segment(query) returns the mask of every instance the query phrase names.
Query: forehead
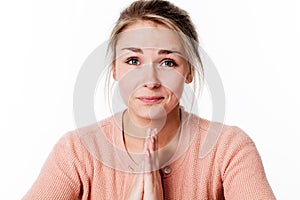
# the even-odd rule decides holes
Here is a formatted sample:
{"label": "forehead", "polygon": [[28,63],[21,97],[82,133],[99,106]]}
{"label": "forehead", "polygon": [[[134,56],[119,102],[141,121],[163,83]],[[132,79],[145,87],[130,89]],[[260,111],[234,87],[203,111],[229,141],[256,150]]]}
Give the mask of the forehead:
{"label": "forehead", "polygon": [[163,25],[154,22],[148,21],[138,21],[126,27],[117,37],[116,50],[117,54],[120,51],[125,48],[132,47],[143,49],[165,49],[172,50],[184,53],[184,49],[179,34]]}

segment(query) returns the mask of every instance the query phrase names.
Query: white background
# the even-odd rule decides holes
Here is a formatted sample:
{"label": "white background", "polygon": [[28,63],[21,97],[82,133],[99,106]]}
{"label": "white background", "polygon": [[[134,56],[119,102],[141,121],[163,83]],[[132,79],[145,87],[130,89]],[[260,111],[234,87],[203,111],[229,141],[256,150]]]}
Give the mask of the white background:
{"label": "white background", "polygon": [[[1,199],[21,199],[36,179],[41,168],[53,146],[63,134],[76,128],[73,118],[73,91],[76,77],[85,59],[95,48],[107,39],[121,9],[132,1],[116,0],[105,1],[93,0],[78,0],[26,1],[16,0],[14,1],[0,1],[0,56],[0,121],[0,155]],[[299,86],[300,62],[300,6],[297,0],[230,0],[224,1],[218,0],[182,1],[174,0],[175,4],[187,10],[195,23],[200,36],[201,45],[214,62],[222,78],[226,96],[226,118],[225,123],[239,126],[249,134],[255,142],[262,158],[268,179],[278,199],[295,199],[299,196],[300,164],[299,156],[300,148],[299,124],[300,102]]]}

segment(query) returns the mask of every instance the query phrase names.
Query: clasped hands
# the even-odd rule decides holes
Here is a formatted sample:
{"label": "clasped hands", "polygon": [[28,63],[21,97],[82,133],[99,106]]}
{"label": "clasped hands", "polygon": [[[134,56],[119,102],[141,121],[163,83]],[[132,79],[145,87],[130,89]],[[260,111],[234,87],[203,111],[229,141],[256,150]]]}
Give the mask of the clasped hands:
{"label": "clasped hands", "polygon": [[144,155],[144,162],[140,166],[141,170],[140,171],[141,173],[134,174],[130,187],[127,194],[125,198],[127,200],[163,200],[164,198],[162,185],[161,176],[159,172],[159,163],[157,149],[158,149],[157,134],[157,129],[153,130],[149,128],[147,131],[147,136],[145,140]]}

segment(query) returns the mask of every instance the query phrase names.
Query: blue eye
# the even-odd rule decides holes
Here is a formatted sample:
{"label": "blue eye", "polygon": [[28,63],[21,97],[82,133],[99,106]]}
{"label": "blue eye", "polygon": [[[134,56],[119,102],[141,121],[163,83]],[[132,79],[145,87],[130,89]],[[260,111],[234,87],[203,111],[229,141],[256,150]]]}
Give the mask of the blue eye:
{"label": "blue eye", "polygon": [[172,59],[166,59],[162,62],[162,66],[171,67],[176,67],[177,65],[177,63]]}
{"label": "blue eye", "polygon": [[139,65],[140,63],[137,58],[133,57],[126,60],[126,62],[127,64],[132,65]]}

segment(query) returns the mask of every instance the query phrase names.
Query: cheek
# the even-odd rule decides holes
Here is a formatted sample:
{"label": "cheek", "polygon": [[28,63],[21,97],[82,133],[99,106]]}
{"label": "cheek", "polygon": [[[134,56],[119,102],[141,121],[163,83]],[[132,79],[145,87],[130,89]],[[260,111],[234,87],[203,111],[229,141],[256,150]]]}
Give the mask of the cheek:
{"label": "cheek", "polygon": [[122,78],[129,70],[121,66],[117,63],[116,64],[116,65],[114,69],[115,79],[115,80],[120,81]]}
{"label": "cheek", "polygon": [[138,69],[133,70],[127,69],[119,69],[119,74],[117,74],[118,80],[118,85],[120,93],[121,96],[125,104],[128,105],[129,100],[132,95],[139,85],[141,85],[141,80],[140,80],[142,76],[139,71]]}
{"label": "cheek", "polygon": [[173,95],[175,95],[178,100],[181,98],[184,86],[185,79],[181,74],[174,70],[165,70],[167,71],[162,71],[159,75],[159,77],[163,86],[167,88]]}

